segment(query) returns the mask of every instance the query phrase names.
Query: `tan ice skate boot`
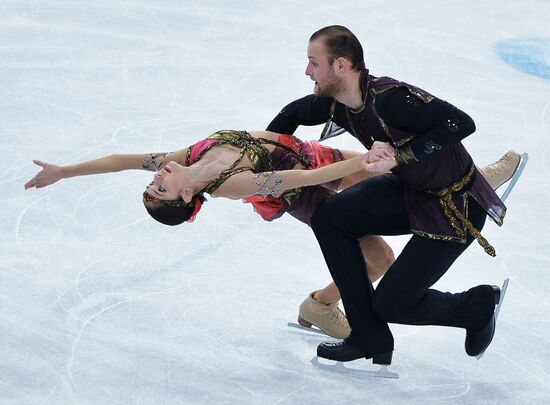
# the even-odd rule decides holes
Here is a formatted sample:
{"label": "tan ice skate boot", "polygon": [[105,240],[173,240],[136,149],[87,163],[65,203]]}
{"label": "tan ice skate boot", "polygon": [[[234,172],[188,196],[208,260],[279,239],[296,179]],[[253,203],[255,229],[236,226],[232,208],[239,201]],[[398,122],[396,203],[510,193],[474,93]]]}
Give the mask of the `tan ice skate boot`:
{"label": "tan ice skate boot", "polygon": [[510,149],[504,156],[494,163],[479,169],[481,173],[494,190],[498,189],[502,185],[512,178],[521,161],[521,155]]}
{"label": "tan ice skate boot", "polygon": [[313,298],[313,294],[312,292],[300,306],[299,311],[298,323],[304,327],[309,328],[313,325],[320,329],[327,334],[333,337],[342,339],[347,337],[351,331],[345,315],[338,307],[338,303],[326,304],[317,301]]}

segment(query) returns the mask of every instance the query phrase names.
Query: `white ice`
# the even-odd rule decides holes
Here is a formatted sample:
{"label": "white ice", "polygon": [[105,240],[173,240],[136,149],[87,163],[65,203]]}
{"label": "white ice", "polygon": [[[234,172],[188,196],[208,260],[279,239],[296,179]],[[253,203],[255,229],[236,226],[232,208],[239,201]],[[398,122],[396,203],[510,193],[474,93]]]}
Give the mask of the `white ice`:
{"label": "white ice", "polygon": [[[550,64],[550,3],[546,1],[356,1],[303,1],[47,0],[1,0],[0,5],[0,139],[2,154],[0,233],[0,403],[26,404],[329,403],[550,403],[550,244],[549,240],[550,154],[550,80],[545,76]],[[162,152],[184,147],[221,128],[262,130],[285,104],[312,91],[312,83],[305,75],[307,38],[318,28],[334,23],[347,25],[364,44],[367,65],[375,75],[388,75],[417,85],[460,107],[474,117],[478,131],[464,142],[479,164],[487,164],[511,148],[531,154],[527,169],[507,202],[509,211],[503,228],[487,223],[484,233],[497,249],[497,258],[489,258],[478,245],[472,246],[436,285],[440,290],[461,291],[480,283],[498,284],[508,276],[511,280],[494,341],[481,361],[466,356],[463,347],[464,331],[455,328],[392,326],[396,343],[392,369],[400,374],[400,380],[372,379],[361,372],[371,367],[363,360],[348,365],[356,370],[345,372],[316,368],[310,363],[323,337],[287,328],[307,294],[331,280],[311,230],[288,216],[269,224],[240,202],[210,199],[194,223],[174,228],[159,226],[144,211],[139,195],[152,175],[140,171],[64,180],[43,190],[24,190],[22,185],[36,173],[32,158],[63,165],[118,152]],[[520,56],[500,57],[496,46],[504,41],[519,43]],[[331,141],[330,145],[361,150],[361,146],[348,134]],[[298,136],[316,140],[321,128],[300,128]],[[388,241],[398,252],[406,239],[394,238]]]}

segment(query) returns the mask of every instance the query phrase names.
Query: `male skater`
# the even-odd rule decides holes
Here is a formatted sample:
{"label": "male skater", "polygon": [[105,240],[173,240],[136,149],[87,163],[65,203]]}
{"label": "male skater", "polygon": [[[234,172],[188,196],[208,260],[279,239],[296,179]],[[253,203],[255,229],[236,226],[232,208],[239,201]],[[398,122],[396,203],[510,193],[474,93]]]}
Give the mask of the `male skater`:
{"label": "male skater", "polygon": [[[506,209],[487,181],[479,172],[460,141],[476,129],[470,116],[455,107],[414,86],[386,77],[373,77],[365,67],[362,48],[356,37],[344,26],[328,26],[314,33],[309,42],[306,74],[315,81],[314,93],[286,106],[267,128],[276,132],[293,133],[298,125],[314,125],[327,122],[322,135],[323,140],[347,130],[371,151],[367,169],[376,172],[392,172],[363,181],[320,204],[312,219],[312,225],[332,276],[340,292],[351,329],[350,335],[340,343],[322,343],[318,348],[318,356],[340,361],[350,361],[361,357],[372,358],[376,364],[390,364],[395,342],[386,322],[422,325],[439,325],[466,328],[466,353],[471,356],[481,355],[492,341],[495,325],[494,311],[500,300],[500,288],[483,284],[459,294],[443,293],[430,288],[444,273],[473,240],[477,239],[488,254],[495,256],[494,248],[480,234],[487,214],[500,226]],[[357,239],[367,235],[397,235],[410,233],[414,234],[374,292]],[[509,173],[499,177],[500,166],[491,171],[493,187],[509,179]],[[515,160],[513,171],[519,162],[519,155],[513,154],[500,163]]]}

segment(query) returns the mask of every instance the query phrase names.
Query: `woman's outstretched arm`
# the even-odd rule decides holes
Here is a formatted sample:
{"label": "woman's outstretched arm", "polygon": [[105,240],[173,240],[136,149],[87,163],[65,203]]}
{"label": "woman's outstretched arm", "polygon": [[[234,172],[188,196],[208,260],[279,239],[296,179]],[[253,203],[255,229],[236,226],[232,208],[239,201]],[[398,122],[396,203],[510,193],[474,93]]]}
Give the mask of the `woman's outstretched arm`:
{"label": "woman's outstretched arm", "polygon": [[174,152],[164,153],[134,154],[115,154],[71,165],[61,166],[48,163],[37,160],[32,161],[42,169],[30,180],[24,185],[25,189],[34,188],[43,188],[65,178],[88,175],[117,172],[127,170],[138,169],[152,171],[157,171],[163,168],[170,161],[181,161],[185,154],[186,149]]}
{"label": "woman's outstretched arm", "polygon": [[224,197],[234,199],[244,198],[254,194],[271,195],[277,196],[288,190],[306,186],[316,185],[326,183],[346,176],[364,169],[363,163],[365,165],[368,152],[354,158],[334,163],[317,169],[309,170],[288,170],[257,173],[245,172],[238,174],[232,176],[213,193],[215,197]]}

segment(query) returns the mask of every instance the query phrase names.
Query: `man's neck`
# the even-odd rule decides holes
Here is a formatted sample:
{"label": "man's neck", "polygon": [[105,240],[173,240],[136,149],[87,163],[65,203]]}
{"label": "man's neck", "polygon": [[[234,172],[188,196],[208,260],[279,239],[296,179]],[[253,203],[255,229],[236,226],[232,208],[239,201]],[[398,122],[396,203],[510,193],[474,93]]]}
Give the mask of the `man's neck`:
{"label": "man's neck", "polygon": [[361,88],[361,72],[353,72],[348,79],[344,81],[342,90],[334,97],[337,101],[341,103],[354,110],[359,109],[363,106],[363,96]]}

